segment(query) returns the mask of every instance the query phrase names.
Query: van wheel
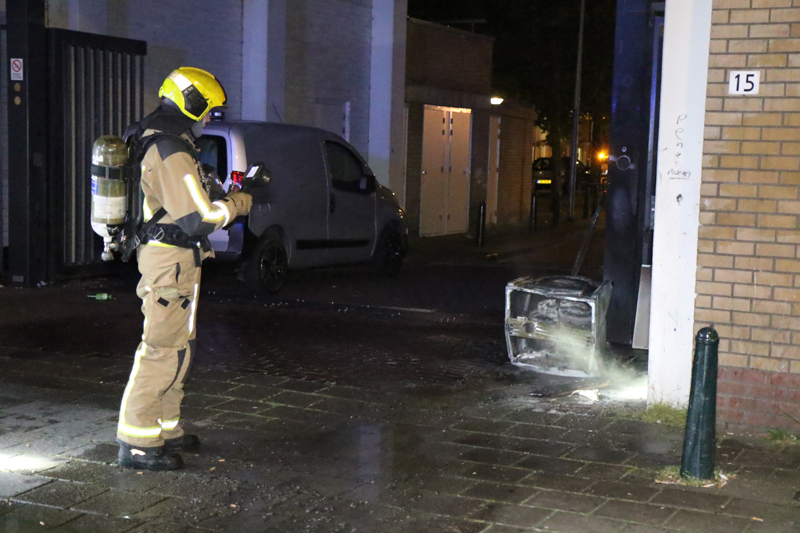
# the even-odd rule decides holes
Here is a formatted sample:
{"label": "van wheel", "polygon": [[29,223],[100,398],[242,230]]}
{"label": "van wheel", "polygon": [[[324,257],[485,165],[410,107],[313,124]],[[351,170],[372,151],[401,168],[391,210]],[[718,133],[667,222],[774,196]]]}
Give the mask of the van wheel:
{"label": "van wheel", "polygon": [[372,265],[378,271],[391,276],[397,275],[401,267],[405,252],[402,235],[395,228],[386,228],[381,235],[372,258]]}
{"label": "van wheel", "polygon": [[259,241],[255,248],[251,259],[246,267],[244,278],[248,286],[255,289],[263,289],[272,294],[277,293],[283,285],[288,271],[288,259],[283,242],[274,235],[265,235]]}

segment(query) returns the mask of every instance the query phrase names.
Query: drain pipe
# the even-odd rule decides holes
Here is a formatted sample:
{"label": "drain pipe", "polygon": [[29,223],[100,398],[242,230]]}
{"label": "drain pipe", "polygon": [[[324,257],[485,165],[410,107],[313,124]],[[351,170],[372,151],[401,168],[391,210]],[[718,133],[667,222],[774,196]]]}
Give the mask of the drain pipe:
{"label": "drain pipe", "polygon": [[714,479],[714,465],[717,379],[718,369],[718,354],[719,336],[713,327],[704,327],[696,335],[695,355],[693,362],[691,387],[680,473],[683,478],[689,477],[699,479]]}

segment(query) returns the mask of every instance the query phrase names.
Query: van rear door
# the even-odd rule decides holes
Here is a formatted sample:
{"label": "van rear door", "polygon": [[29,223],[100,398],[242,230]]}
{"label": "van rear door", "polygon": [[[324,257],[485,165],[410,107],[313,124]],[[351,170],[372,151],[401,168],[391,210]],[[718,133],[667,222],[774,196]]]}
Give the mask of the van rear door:
{"label": "van rear door", "polygon": [[[200,159],[200,162],[205,172],[213,170],[221,183],[227,181],[229,172],[228,158],[228,142],[224,136],[213,134],[207,134],[202,136],[197,140],[196,145]],[[208,236],[214,252],[239,252],[242,250],[228,250],[230,238],[228,230],[218,229]],[[227,190],[226,186],[223,190]]]}

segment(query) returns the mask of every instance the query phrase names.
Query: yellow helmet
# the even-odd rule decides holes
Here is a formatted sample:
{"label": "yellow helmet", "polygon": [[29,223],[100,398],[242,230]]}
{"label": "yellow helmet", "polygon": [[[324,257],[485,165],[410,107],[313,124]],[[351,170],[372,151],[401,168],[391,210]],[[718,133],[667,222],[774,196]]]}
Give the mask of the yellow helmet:
{"label": "yellow helmet", "polygon": [[226,105],[226,94],[222,86],[213,75],[201,69],[190,67],[180,67],[174,71],[166,78],[159,91],[159,96],[170,100],[175,103],[185,115],[197,121],[201,120],[212,108]]}

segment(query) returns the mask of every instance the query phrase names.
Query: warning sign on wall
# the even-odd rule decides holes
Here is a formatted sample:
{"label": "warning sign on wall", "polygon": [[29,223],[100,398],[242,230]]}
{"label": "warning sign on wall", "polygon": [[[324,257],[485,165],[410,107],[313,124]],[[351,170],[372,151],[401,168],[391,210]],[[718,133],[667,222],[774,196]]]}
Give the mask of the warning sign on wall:
{"label": "warning sign on wall", "polygon": [[24,64],[22,58],[10,58],[10,79],[13,81],[24,81]]}

